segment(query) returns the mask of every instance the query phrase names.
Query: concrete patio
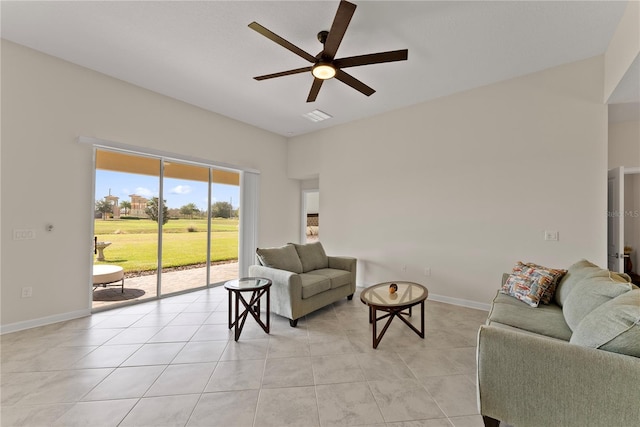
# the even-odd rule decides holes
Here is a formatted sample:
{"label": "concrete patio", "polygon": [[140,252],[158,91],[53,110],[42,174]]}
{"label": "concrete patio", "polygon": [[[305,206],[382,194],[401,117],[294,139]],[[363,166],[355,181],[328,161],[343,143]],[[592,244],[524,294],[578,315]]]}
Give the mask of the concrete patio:
{"label": "concrete patio", "polygon": [[[124,282],[125,294],[126,299],[118,299],[122,294],[119,286],[113,286],[105,288],[99,287],[94,292],[94,296],[102,295],[107,297],[108,301],[93,301],[92,308],[102,310],[139,300],[144,300],[156,297],[157,283],[157,276],[154,274],[145,276],[126,278]],[[166,272],[161,275],[163,295],[204,287],[206,283],[206,267],[197,268]],[[210,266],[210,284],[215,284],[238,278],[238,261],[222,264]],[[113,300],[107,296],[113,296]],[[137,292],[129,292],[135,290]]]}

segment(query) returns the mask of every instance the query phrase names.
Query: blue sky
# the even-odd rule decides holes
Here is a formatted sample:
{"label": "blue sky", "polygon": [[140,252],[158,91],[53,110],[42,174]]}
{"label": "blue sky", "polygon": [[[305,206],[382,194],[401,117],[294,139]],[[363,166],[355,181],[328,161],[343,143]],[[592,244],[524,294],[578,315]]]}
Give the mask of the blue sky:
{"label": "blue sky", "polygon": [[[157,197],[159,192],[159,178],[151,176],[102,170],[96,170],[96,189],[95,198],[98,200],[110,194],[119,197],[119,202],[130,200],[129,195],[136,194],[146,198]],[[189,203],[195,203],[200,210],[207,210],[207,183],[181,179],[165,178],[164,187],[164,198],[169,208],[179,208]],[[235,210],[239,207],[239,186],[220,184],[213,184],[212,203],[219,201],[231,202]]]}

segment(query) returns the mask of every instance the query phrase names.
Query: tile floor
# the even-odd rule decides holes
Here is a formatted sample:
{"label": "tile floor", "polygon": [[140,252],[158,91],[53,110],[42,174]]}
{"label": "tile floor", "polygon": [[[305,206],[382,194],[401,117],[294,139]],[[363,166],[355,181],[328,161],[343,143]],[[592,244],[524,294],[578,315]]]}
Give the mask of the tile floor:
{"label": "tile floor", "polygon": [[[92,316],[1,336],[1,426],[217,426],[278,427],[343,426],[452,427],[483,426],[477,411],[475,389],[475,349],[477,329],[488,313],[431,301],[426,304],[426,336],[423,341],[399,320],[394,321],[377,349],[373,350],[367,308],[356,295],[351,302],[345,299],[300,320],[297,328],[291,328],[287,320],[272,314],[270,335],[265,334],[250,317],[237,343],[227,327],[227,293],[219,287],[99,313]],[[414,312],[414,322],[420,315]]]}

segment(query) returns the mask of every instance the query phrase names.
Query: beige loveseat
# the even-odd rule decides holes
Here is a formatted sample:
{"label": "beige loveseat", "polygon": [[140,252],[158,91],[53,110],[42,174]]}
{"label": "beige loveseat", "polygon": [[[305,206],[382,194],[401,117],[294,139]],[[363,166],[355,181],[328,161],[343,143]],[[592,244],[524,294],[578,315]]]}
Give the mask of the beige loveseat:
{"label": "beige loveseat", "polygon": [[516,427],[539,426],[585,427],[594,426],[638,427],[640,423],[640,289],[630,283],[628,276],[609,272],[583,259],[571,266],[559,282],[551,303],[533,307],[509,295],[499,292],[494,300],[486,324],[479,329],[477,354],[479,410],[487,426],[499,426],[499,420]]}
{"label": "beige loveseat", "polygon": [[253,277],[262,277],[270,279],[273,283],[271,289],[271,312],[290,319],[290,326],[295,327],[299,319],[305,315],[345,297],[352,299],[356,286],[356,259],[351,257],[327,256],[320,242],[306,244],[288,244],[282,247],[257,249],[257,258],[260,265],[253,265],[249,267],[249,275]]}

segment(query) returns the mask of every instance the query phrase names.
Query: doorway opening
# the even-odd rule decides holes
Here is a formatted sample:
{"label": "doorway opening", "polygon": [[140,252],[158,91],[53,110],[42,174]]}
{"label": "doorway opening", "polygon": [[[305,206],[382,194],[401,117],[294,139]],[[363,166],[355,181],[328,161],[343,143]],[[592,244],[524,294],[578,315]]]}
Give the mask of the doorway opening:
{"label": "doorway opening", "polygon": [[304,190],[302,194],[303,198],[302,227],[302,243],[308,243],[315,242],[320,240],[319,231],[320,222],[319,211],[319,190]]}
{"label": "doorway opening", "polygon": [[631,276],[634,283],[640,283],[640,258],[638,254],[640,250],[640,168],[630,168],[618,167],[610,170],[608,174],[608,220],[607,235],[608,247],[607,251],[608,267],[611,271],[623,272]]}

